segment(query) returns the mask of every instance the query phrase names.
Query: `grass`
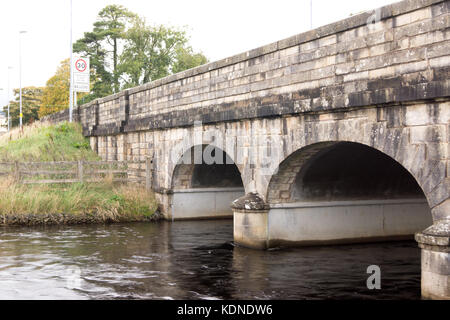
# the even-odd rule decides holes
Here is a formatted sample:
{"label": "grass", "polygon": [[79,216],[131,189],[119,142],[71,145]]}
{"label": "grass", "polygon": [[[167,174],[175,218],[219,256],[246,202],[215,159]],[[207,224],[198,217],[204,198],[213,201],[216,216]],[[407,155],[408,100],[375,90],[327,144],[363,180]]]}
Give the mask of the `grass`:
{"label": "grass", "polygon": [[[158,205],[153,193],[138,185],[118,185],[113,183],[111,177],[97,183],[47,184],[24,185],[16,182],[12,176],[0,176],[0,224],[51,224],[66,223],[70,220],[74,223],[90,223],[134,221],[153,220]],[[85,160],[93,161],[101,159],[90,149],[89,141],[83,137],[80,124],[64,122],[56,125],[38,123],[24,127],[23,133],[16,129],[0,137],[0,162],[24,161],[30,162],[66,161]]]}
{"label": "grass", "polygon": [[64,122],[56,125],[37,123],[24,127],[23,133],[19,129],[15,129],[10,132],[0,136],[0,162],[12,162],[16,161],[37,162],[60,161],[67,161],[86,160],[91,161],[100,160],[97,154],[91,150],[88,139],[83,136],[80,124]]}
{"label": "grass", "polygon": [[97,222],[116,221],[128,220],[133,221],[140,218],[151,217],[158,208],[153,194],[148,192],[143,187],[124,185],[114,185],[111,180],[106,179],[100,183],[77,183],[62,185],[28,185],[16,184],[12,178],[1,178],[0,183],[0,216],[29,214],[34,215],[54,214],[58,213],[75,215],[96,217]]}

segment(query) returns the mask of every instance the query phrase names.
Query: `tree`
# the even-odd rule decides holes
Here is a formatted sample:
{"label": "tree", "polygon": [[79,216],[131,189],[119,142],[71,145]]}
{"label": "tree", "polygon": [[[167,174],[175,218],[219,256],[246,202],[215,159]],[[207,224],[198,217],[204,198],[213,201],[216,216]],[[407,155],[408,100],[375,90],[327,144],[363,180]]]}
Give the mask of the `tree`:
{"label": "tree", "polygon": [[118,68],[126,87],[131,87],[143,84],[166,76],[174,72],[178,72],[207,62],[207,59],[201,54],[194,54],[192,48],[186,46],[188,41],[185,31],[166,27],[161,25],[154,27],[148,26],[143,18],[136,16],[133,20],[133,24],[126,34],[126,43],[122,54],[120,57],[120,63]]}
{"label": "tree", "polygon": [[176,49],[175,61],[172,67],[172,73],[177,73],[189,69],[193,68],[200,65],[206,64],[209,60],[201,53],[194,53],[192,47],[180,47]]}
{"label": "tree", "polygon": [[39,116],[40,118],[46,115],[54,113],[67,108],[69,104],[70,76],[70,59],[65,59],[67,60],[62,61],[56,72],[56,74],[47,81],[46,86],[43,91],[42,102],[39,111]]}
{"label": "tree", "polygon": [[83,102],[86,102],[112,94],[112,74],[106,70],[106,60],[107,52],[102,46],[102,41],[100,36],[93,32],[86,32],[83,38],[78,40],[73,46],[74,52],[82,53],[84,55],[90,57],[91,73],[91,93],[85,98]]}
{"label": "tree", "polygon": [[74,51],[83,53],[92,59],[92,65],[96,70],[98,79],[94,75],[94,80],[101,81],[102,85],[97,87],[94,85],[93,91],[101,94],[105,93],[109,94],[112,92],[117,93],[120,89],[119,76],[117,71],[119,52],[119,42],[123,40],[127,22],[136,15],[122,6],[116,5],[108,5],[99,12],[97,21],[94,23],[94,27],[92,32],[85,33],[85,36],[74,44]]}
{"label": "tree", "polygon": [[144,19],[126,9],[122,6],[110,5],[100,11],[92,31],[84,33],[84,37],[75,42],[73,47],[74,51],[90,58],[91,66],[91,93],[82,99],[83,103],[115,93],[121,89],[135,86],[164,77],[174,72],[178,72],[207,62],[206,58],[200,53],[194,53],[192,49],[187,46],[188,39],[184,30],[159,26],[152,27],[147,25]]}
{"label": "tree", "polygon": [[[39,118],[59,111],[68,108],[69,104],[70,78],[70,59],[65,59],[67,60],[62,61],[55,74],[47,81],[46,86],[43,90],[42,102],[38,112]],[[78,100],[83,100],[83,97],[87,95],[84,93],[77,93]]]}
{"label": "tree", "polygon": [[[42,102],[43,88],[41,87],[31,87],[22,87],[22,104],[23,122],[24,124],[32,122],[39,119],[38,114],[39,109]],[[15,101],[11,101],[10,106],[10,117],[12,126],[19,126],[20,102],[20,89],[14,89]],[[7,114],[7,106],[3,106],[3,111]]]}

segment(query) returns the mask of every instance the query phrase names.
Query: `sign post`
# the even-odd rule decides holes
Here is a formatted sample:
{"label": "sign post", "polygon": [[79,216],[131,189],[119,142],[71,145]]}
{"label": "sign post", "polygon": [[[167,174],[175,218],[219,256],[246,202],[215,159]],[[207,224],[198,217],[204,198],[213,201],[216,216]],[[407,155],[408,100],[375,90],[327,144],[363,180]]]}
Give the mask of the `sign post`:
{"label": "sign post", "polygon": [[72,20],[73,16],[72,11],[72,0],[70,0],[70,75],[69,104],[69,122],[72,122],[73,106],[73,58],[73,54],[72,25]]}
{"label": "sign post", "polygon": [[90,62],[89,58],[81,57],[74,57],[73,72],[74,79],[73,92],[85,92],[90,93]]}

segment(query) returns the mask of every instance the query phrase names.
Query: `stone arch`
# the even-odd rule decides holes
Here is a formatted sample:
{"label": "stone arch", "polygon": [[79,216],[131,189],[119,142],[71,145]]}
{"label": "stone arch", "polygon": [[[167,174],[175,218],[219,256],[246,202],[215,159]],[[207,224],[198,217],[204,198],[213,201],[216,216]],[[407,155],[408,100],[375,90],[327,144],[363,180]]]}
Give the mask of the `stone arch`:
{"label": "stone arch", "polygon": [[[445,178],[445,162],[438,159],[431,159],[426,157],[427,147],[423,144],[409,144],[408,139],[409,134],[400,130],[385,130],[384,135],[381,129],[375,124],[374,133],[367,140],[367,135],[347,137],[347,139],[331,140],[323,139],[322,141],[318,135],[315,139],[309,139],[308,144],[300,147],[289,154],[279,163],[277,171],[269,180],[264,196],[268,204],[287,202],[291,190],[291,186],[300,170],[313,158],[319,156],[329,148],[343,142],[360,144],[378,151],[382,153],[400,165],[413,177],[423,192],[426,199],[431,210],[439,205],[446,200],[446,195],[441,196],[440,191],[448,179]],[[382,136],[388,136],[393,142],[387,143],[388,138]],[[435,218],[434,212],[432,217]]]}
{"label": "stone arch", "polygon": [[225,151],[215,145],[209,144],[203,144],[201,145],[195,145],[186,150],[179,159],[172,172],[171,183],[172,196],[171,213],[172,219],[192,219],[231,218],[233,215],[231,208],[232,201],[244,195],[245,194],[242,176],[239,168]]}
{"label": "stone arch", "polygon": [[[296,200],[320,200],[319,197],[312,196],[312,190],[306,191],[307,187],[302,179],[308,178],[311,173],[307,170],[315,166],[315,162],[320,161],[326,154],[343,147],[348,149],[349,152],[354,151],[370,153],[371,156],[378,157],[379,163],[387,164],[392,161],[392,169],[406,180],[408,184],[408,188],[412,189],[411,184],[415,183],[426,199],[426,194],[420,185],[419,180],[408,170],[400,163],[385,153],[377,149],[362,143],[351,141],[328,141],[326,142],[320,142],[311,144],[293,152],[280,163],[276,174],[271,177],[267,190],[266,199],[269,204],[292,202]],[[298,183],[303,183],[304,191],[309,194],[299,194]],[[404,177],[411,176],[409,180]],[[399,195],[403,195],[400,191]],[[336,158],[336,161],[340,160]]]}
{"label": "stone arch", "polygon": [[281,163],[277,174],[272,177],[268,187],[267,201],[272,204],[299,201],[344,200],[346,196],[352,199],[379,198],[419,197],[424,196],[423,191],[413,176],[399,163],[387,155],[373,148],[360,143],[339,141],[341,142],[323,142],[310,145],[294,152]]}
{"label": "stone arch", "polygon": [[[229,155],[226,151],[212,144],[205,144],[201,145],[195,145],[191,147],[182,154],[174,168],[171,177],[171,189],[185,189],[207,187],[232,187],[243,186],[243,181],[241,171],[239,167]],[[206,162],[215,162],[207,164],[201,156],[206,153],[214,155],[212,159]],[[204,179],[204,174],[211,174],[208,180]],[[222,175],[226,180],[217,180]],[[216,152],[220,153],[216,157]],[[239,180],[236,176],[239,175]]]}
{"label": "stone arch", "polygon": [[414,234],[432,224],[431,208],[427,202],[425,195],[416,178],[399,163],[391,157],[372,147],[359,143],[344,141],[327,141],[309,145],[294,152],[279,165],[279,171],[270,179],[266,200],[268,207],[268,217],[270,229],[267,236],[270,246],[286,243],[336,243],[376,241],[380,240],[411,239]]}

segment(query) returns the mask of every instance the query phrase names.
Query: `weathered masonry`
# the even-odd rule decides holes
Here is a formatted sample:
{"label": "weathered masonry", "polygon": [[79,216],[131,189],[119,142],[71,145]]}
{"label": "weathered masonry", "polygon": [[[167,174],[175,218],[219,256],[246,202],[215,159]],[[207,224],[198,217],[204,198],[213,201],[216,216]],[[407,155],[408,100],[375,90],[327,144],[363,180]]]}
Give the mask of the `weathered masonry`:
{"label": "weathered masonry", "polygon": [[[449,250],[450,228],[450,76],[450,1],[434,0],[412,0],[400,2],[249,51],[100,99],[76,109],[76,117],[83,125],[84,134],[90,138],[91,146],[106,160],[127,160],[142,161],[149,157],[153,158],[152,188],[157,194],[167,219],[222,217],[234,215],[234,236],[237,243],[256,248],[265,248],[278,245],[350,242],[411,237],[414,233],[422,251],[422,295],[429,298],[450,298],[450,259]],[[67,119],[67,110],[49,117],[53,121]]]}

